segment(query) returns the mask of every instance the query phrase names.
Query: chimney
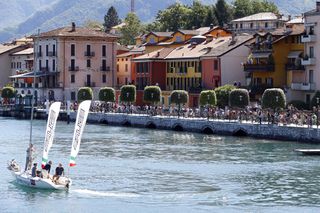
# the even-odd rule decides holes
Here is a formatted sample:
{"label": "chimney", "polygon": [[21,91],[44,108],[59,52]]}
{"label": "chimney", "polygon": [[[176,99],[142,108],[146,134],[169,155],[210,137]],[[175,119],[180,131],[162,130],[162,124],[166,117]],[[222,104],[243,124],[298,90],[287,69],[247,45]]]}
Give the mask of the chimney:
{"label": "chimney", "polygon": [[210,29],[213,29],[214,26],[212,22],[210,25]]}
{"label": "chimney", "polygon": [[72,32],[76,31],[76,26],[75,22],[72,22],[72,31],[71,29]]}
{"label": "chimney", "polygon": [[319,12],[320,12],[320,1],[318,0],[316,2],[316,11]]}

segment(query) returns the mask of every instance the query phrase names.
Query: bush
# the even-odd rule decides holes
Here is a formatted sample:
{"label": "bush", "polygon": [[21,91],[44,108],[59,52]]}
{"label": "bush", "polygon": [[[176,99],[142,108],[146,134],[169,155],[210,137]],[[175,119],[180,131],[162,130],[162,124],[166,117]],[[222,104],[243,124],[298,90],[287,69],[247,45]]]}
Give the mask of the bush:
{"label": "bush", "polygon": [[1,92],[1,97],[4,98],[9,99],[14,98],[16,93],[15,94],[15,89],[13,87],[9,86],[5,87],[4,87]]}
{"label": "bush", "polygon": [[101,88],[99,92],[99,99],[100,101],[109,102],[115,102],[115,90],[113,88],[109,87],[103,87],[105,88]]}
{"label": "bush", "polygon": [[81,102],[87,100],[93,100],[93,92],[91,88],[89,87],[83,87],[79,89],[78,92],[77,96],[78,102]]}
{"label": "bush", "polygon": [[314,107],[320,106],[320,91],[316,91],[316,92],[312,98],[311,103],[310,102],[311,107],[312,107],[316,106]]}
{"label": "bush", "polygon": [[147,86],[146,88],[145,86],[143,97],[144,102],[148,103],[152,103],[152,104],[156,103],[160,103],[161,101],[161,90],[159,86]]}
{"label": "bush", "polygon": [[132,85],[125,85],[121,87],[120,96],[120,101],[126,103],[132,103],[136,101],[136,86]]}
{"label": "bush", "polygon": [[309,105],[304,102],[299,100],[295,100],[291,101],[288,105],[292,105],[299,110],[308,110],[309,107],[307,106]]}
{"label": "bush", "polygon": [[185,104],[188,103],[189,96],[187,91],[181,90],[174,90],[173,92],[172,90],[170,97],[171,103],[179,105],[181,104]]}
{"label": "bush", "polygon": [[207,91],[202,91],[200,94],[200,106],[205,106],[207,105],[212,106],[216,106],[217,103],[217,99],[216,94],[214,90],[205,90]]}
{"label": "bush", "polygon": [[220,108],[224,108],[224,107],[229,105],[229,95],[232,90],[236,89],[236,87],[232,85],[225,85],[220,87],[219,87],[215,89],[215,91],[217,99],[217,104]]}
{"label": "bush", "polygon": [[273,109],[280,108],[285,108],[286,104],[286,98],[284,93],[282,89],[276,88],[272,88],[274,89],[268,89],[263,93],[262,100],[262,107],[265,108],[269,108]]}
{"label": "bush", "polygon": [[229,96],[229,102],[231,107],[242,108],[244,108],[249,105],[250,100],[249,98],[249,94],[248,90],[244,89],[235,89],[233,90],[232,90]]}

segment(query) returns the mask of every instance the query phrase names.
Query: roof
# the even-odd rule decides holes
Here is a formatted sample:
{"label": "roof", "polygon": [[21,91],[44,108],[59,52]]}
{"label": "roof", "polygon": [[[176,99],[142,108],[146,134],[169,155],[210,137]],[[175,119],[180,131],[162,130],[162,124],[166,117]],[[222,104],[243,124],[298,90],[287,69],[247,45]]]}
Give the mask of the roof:
{"label": "roof", "polygon": [[46,32],[40,34],[39,37],[83,37],[110,38],[117,38],[117,36],[107,33],[106,33],[102,31],[98,31],[93,29],[81,27],[75,27],[75,29],[73,32],[72,27],[62,27],[64,28],[60,28],[56,29]]}
{"label": "roof", "polygon": [[0,55],[12,50],[14,50],[16,48],[21,47],[21,45],[1,45],[0,43]]}
{"label": "roof", "polygon": [[264,13],[259,13],[248,16],[241,18],[233,20],[231,21],[233,22],[237,22],[254,21],[260,21],[275,20],[279,20],[280,18],[275,14],[271,12],[262,12]]}
{"label": "roof", "polygon": [[171,37],[173,33],[174,32],[150,32],[150,33],[146,35],[146,37],[150,35],[151,34],[152,34],[158,37]]}
{"label": "roof", "polygon": [[24,50],[11,54],[14,55],[32,55],[34,51],[34,48],[29,48]]}
{"label": "roof", "polygon": [[145,54],[141,56],[135,58],[134,61],[138,61],[153,60],[158,60],[156,59],[160,60],[165,59],[165,57],[169,55],[174,49],[175,48],[169,48],[165,47],[167,48],[163,48],[159,50],[151,52],[152,53]]}
{"label": "roof", "polygon": [[226,38],[225,42],[224,42],[220,45],[216,47],[211,49],[211,51],[206,54],[205,55],[205,56],[214,57],[219,57],[225,54],[242,45],[248,42],[253,39],[253,36],[249,35],[238,35],[240,36],[236,36],[233,41],[232,38],[232,36],[228,37],[223,37]]}
{"label": "roof", "polygon": [[288,24],[304,24],[304,22],[303,17],[297,17],[293,19],[285,23]]}
{"label": "roof", "polygon": [[179,30],[176,32],[179,32],[185,35],[199,35],[200,34],[199,31],[195,30]]}
{"label": "roof", "polygon": [[131,51],[129,52],[117,55],[117,58],[129,57],[130,56],[138,54],[143,54],[143,51],[140,52],[136,51]]}
{"label": "roof", "polygon": [[111,27],[111,29],[120,29],[125,26],[126,26],[126,23],[121,23],[115,26]]}

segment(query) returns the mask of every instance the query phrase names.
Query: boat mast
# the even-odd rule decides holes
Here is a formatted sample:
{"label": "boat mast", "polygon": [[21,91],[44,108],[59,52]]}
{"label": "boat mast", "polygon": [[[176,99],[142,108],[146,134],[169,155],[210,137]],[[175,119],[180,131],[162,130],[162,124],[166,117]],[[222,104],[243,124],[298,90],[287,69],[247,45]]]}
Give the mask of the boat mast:
{"label": "boat mast", "polygon": [[[36,77],[36,73],[37,67],[36,69],[37,61],[37,56],[38,52],[36,50],[36,44],[34,44],[34,56],[35,62],[33,66],[34,75],[33,76],[33,83],[31,99],[31,111],[30,128],[29,146],[30,149],[31,148],[32,142],[33,122],[34,112],[34,107],[35,97],[34,99],[35,93],[35,87]],[[40,33],[40,29],[38,29],[37,40],[38,43],[40,41],[38,41]]]}

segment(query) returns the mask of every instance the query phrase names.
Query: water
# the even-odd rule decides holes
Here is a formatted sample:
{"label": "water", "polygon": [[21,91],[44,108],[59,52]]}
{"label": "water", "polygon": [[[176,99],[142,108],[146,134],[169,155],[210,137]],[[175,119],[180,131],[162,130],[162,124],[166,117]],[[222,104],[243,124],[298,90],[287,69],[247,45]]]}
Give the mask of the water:
{"label": "water", "polygon": [[[11,175],[5,168],[7,161],[14,158],[23,165],[29,136],[29,122],[10,119],[0,118],[0,146],[0,162],[2,166],[0,182],[0,212],[59,212],[289,212],[318,212],[320,205],[320,171],[319,156],[302,156],[292,151],[296,148],[318,148],[319,145],[253,139],[203,135],[186,133],[93,125],[87,125],[77,161],[78,165],[70,170],[70,175],[73,179],[74,184],[68,192],[40,191],[21,187],[15,184]],[[63,122],[58,122],[56,133],[56,140],[49,155],[55,166],[60,162],[67,167],[73,132],[73,125],[68,125]],[[34,142],[37,148],[38,161],[40,164],[45,127],[45,121],[34,121]]]}

